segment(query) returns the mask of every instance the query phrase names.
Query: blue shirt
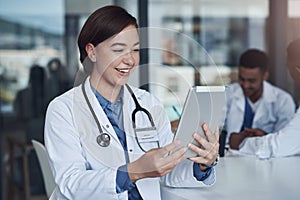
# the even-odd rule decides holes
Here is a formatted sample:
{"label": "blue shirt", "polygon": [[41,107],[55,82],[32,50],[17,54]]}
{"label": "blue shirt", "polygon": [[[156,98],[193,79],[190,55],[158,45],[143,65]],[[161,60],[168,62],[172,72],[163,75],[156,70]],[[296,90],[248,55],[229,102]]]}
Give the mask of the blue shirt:
{"label": "blue shirt", "polygon": [[[95,94],[97,99],[108,118],[113,127],[124,150],[124,155],[127,163],[129,163],[129,158],[127,148],[126,138],[124,130],[123,121],[123,108],[122,110],[124,89],[122,86],[121,92],[119,98],[114,105],[113,103],[112,103],[106,99],[99,93],[93,88],[92,89]],[[142,198],[139,193],[135,183],[133,183],[130,179],[127,168],[127,164],[126,165],[120,166],[118,169],[116,179],[116,189],[117,193],[123,192],[127,190],[128,192],[128,199],[131,200],[135,200],[142,199]]]}
{"label": "blue shirt", "polygon": [[[97,99],[112,125],[123,147],[126,160],[126,163],[129,163],[129,158],[127,148],[126,138],[124,130],[123,121],[123,101],[124,87],[122,87],[119,98],[115,104],[112,103],[106,99],[99,93],[93,88],[92,89]],[[127,168],[127,164],[118,168],[116,179],[116,190],[118,193],[128,190],[128,199],[142,199],[136,187],[135,183],[131,182],[128,172]],[[195,177],[198,181],[202,181],[206,179],[210,174],[212,170],[208,169],[204,172],[201,171],[197,163],[194,163],[193,168],[193,172]]]}

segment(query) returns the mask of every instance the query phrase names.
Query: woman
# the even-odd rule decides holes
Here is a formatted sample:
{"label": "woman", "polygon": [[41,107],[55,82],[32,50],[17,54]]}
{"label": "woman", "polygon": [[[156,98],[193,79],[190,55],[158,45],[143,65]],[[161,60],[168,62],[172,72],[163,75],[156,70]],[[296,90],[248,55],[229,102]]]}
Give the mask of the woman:
{"label": "woman", "polygon": [[[136,20],[122,8],[115,6],[107,6],[97,10],[88,18],[81,31],[78,40],[80,59],[84,66],[86,72],[90,74],[83,84],[69,91],[52,101],[48,108],[45,129],[45,142],[57,187],[53,195],[53,199],[160,199],[160,179],[164,184],[176,187],[190,187],[212,185],[215,180],[215,174],[212,165],[217,158],[218,146],[218,133],[212,134],[205,124],[203,128],[207,135],[208,141],[195,134],[195,138],[204,148],[203,150],[191,144],[189,148],[197,153],[197,157],[185,159],[186,148],[179,148],[175,151],[169,152],[180,145],[178,141],[171,142],[173,137],[168,119],[160,102],[148,92],[126,85],[130,74],[136,67],[139,61],[139,38]],[[145,112],[149,111],[150,115]]]}

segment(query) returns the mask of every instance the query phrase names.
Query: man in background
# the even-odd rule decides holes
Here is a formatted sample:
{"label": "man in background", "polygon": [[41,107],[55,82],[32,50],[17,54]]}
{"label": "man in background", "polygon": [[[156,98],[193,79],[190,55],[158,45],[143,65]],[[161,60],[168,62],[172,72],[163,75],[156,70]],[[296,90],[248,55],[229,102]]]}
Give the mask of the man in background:
{"label": "man in background", "polygon": [[269,133],[278,131],[284,127],[292,118],[295,112],[295,104],[290,94],[272,85],[266,81],[268,78],[268,57],[264,52],[257,49],[249,49],[241,55],[239,63],[238,74],[238,83],[234,83],[229,86],[227,98],[227,103],[225,123],[225,128],[227,132],[227,141],[229,138],[229,146],[233,149],[237,149],[243,140],[248,137],[255,137],[263,136]]}
{"label": "man in background", "polygon": [[[296,155],[300,155],[300,109],[299,107],[292,120],[282,129],[272,134],[269,134],[262,137],[250,137],[244,140],[238,147],[240,152],[247,154],[254,152],[258,156],[263,158],[276,157],[280,157]],[[289,72],[295,83],[295,84],[300,86],[300,37],[289,44],[287,50],[287,60]]]}

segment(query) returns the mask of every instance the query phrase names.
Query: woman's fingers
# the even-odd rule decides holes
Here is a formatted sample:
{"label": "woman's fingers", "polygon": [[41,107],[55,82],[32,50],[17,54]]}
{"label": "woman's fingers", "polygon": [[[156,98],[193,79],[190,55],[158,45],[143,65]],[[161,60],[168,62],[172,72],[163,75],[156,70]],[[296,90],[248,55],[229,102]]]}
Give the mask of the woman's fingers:
{"label": "woman's fingers", "polygon": [[172,150],[179,146],[180,145],[180,141],[178,140],[176,140],[171,143],[159,149],[159,150],[161,157],[164,157],[168,155],[171,151]]}
{"label": "woman's fingers", "polygon": [[219,145],[219,134],[218,127],[215,132],[216,133],[212,133],[208,127],[207,124],[202,124],[202,128],[206,136],[206,138],[200,136],[200,135],[196,133],[195,132],[193,136],[196,141],[200,144],[200,147],[193,144],[189,144],[188,147],[198,155],[189,159],[194,162],[201,164],[207,164],[209,165],[215,161],[218,155]]}
{"label": "woman's fingers", "polygon": [[217,140],[218,143],[219,139],[219,129],[218,126],[213,134],[205,122],[202,126],[202,128],[209,142]]}

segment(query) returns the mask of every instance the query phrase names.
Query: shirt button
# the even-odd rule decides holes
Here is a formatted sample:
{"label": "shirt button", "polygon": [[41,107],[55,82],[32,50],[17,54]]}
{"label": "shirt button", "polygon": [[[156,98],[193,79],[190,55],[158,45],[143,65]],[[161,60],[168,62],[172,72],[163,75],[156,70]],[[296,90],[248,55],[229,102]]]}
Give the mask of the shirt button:
{"label": "shirt button", "polygon": [[109,124],[108,125],[107,123],[106,128],[109,128]]}
{"label": "shirt button", "polygon": [[130,149],[129,148],[129,152],[132,152],[134,150]]}

